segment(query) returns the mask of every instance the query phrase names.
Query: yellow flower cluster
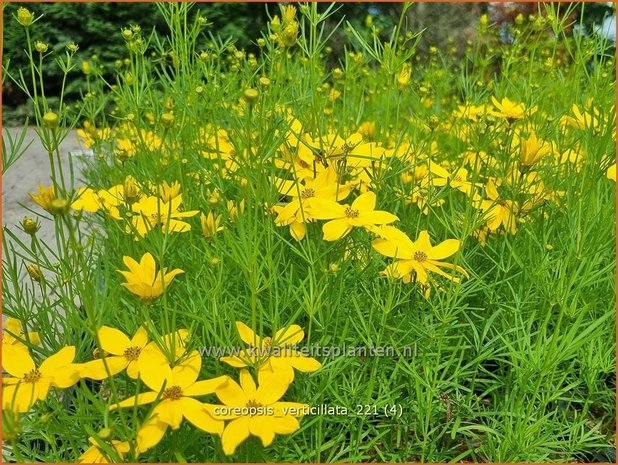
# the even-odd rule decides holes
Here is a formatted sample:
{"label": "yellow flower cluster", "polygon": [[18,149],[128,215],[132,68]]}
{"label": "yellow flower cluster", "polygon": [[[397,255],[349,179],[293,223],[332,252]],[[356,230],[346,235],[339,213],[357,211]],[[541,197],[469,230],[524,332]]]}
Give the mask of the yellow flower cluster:
{"label": "yellow flower cluster", "polygon": [[[240,369],[239,383],[226,375],[199,380],[202,369],[202,357],[198,351],[189,347],[189,331],[184,329],[152,339],[145,327],[139,327],[131,338],[114,327],[102,326],[97,332],[98,349],[93,360],[74,364],[75,346],[65,347],[36,366],[27,346],[40,343],[37,333],[23,333],[20,321],[9,318],[3,340],[2,364],[9,376],[3,378],[3,409],[17,414],[29,411],[37,400],[46,400],[52,387],[68,388],[81,379],[103,380],[126,371],[126,376],[149,389],[109,406],[110,411],[154,403],[137,429],[135,437],[122,441],[111,439],[109,432],[88,438],[91,447],[80,456],[80,463],[104,463],[109,461],[106,449],[110,447],[122,458],[133,449],[137,456],[158,444],[169,428],[177,430],[185,419],[199,430],[220,436],[224,454],[232,455],[240,444],[250,435],[259,436],[265,448],[272,443],[276,434],[290,434],[300,428],[298,418],[308,411],[306,404],[280,400],[294,379],[294,371],[313,372],[322,367],[318,361],[300,353],[294,347],[304,339],[304,331],[297,324],[279,329],[273,337],[260,337],[242,322],[236,324],[242,341],[250,346],[234,356],[221,357],[221,361]],[[221,404],[207,404],[196,398],[213,394],[220,400]],[[257,370],[257,383],[248,370]]]}

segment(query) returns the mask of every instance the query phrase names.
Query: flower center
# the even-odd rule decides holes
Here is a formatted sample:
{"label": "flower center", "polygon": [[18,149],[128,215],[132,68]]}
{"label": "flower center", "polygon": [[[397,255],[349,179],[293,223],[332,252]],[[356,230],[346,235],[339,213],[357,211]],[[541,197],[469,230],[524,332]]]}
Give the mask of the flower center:
{"label": "flower center", "polygon": [[127,360],[131,361],[135,361],[138,359],[141,352],[141,348],[136,346],[133,346],[128,348],[124,351],[124,355]]}
{"label": "flower center", "polygon": [[345,213],[346,217],[351,218],[357,218],[359,215],[359,210],[353,209],[350,207],[346,207]]}
{"label": "flower center", "polygon": [[260,411],[264,408],[264,405],[252,399],[247,402],[246,407],[249,410],[248,413],[250,417],[257,416],[264,413]]}
{"label": "flower center", "polygon": [[423,262],[427,260],[427,258],[428,258],[426,253],[422,251],[416,251],[413,256],[414,260],[418,262]]}
{"label": "flower center", "polygon": [[183,398],[183,392],[181,387],[179,386],[173,386],[169,388],[168,388],[163,392],[162,399],[164,399],[179,400],[182,396]]}
{"label": "flower center", "polygon": [[315,195],[315,190],[312,188],[306,188],[301,191],[301,198],[305,199],[314,197]]}
{"label": "flower center", "polygon": [[29,372],[25,374],[23,380],[27,383],[34,383],[41,379],[42,375],[42,374],[38,369],[34,368]]}

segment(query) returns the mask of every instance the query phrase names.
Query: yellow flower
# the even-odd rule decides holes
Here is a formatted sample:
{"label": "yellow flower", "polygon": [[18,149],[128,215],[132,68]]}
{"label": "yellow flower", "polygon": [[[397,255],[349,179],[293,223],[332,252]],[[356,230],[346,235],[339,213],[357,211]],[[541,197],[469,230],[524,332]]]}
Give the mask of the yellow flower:
{"label": "yellow flower", "polygon": [[314,372],[322,366],[320,362],[297,351],[294,347],[304,339],[304,332],[300,326],[292,325],[279,329],[272,338],[257,336],[254,331],[242,322],[236,321],[236,327],[242,341],[249,345],[249,349],[243,351],[237,356],[222,357],[220,360],[236,368],[254,366],[258,368],[261,373],[278,373],[287,374],[290,382],[294,380],[294,369],[303,372]]}
{"label": "yellow flower", "polygon": [[[537,138],[535,133],[532,131],[528,139],[520,139],[520,159],[519,157],[520,166],[528,168],[535,164],[540,160],[551,152],[551,145],[542,140]],[[514,138],[514,143],[515,142],[517,138]]]}
{"label": "yellow flower", "polygon": [[315,179],[307,178],[299,182],[283,180],[276,181],[280,194],[291,197],[291,201],[285,205],[277,205],[273,209],[277,215],[275,222],[278,226],[289,225],[291,235],[297,240],[302,240],[306,233],[305,223],[315,218],[311,215],[312,207],[317,199],[322,199],[333,201],[346,199],[351,190],[351,184],[340,185],[337,180],[337,173],[332,166],[316,175]]}
{"label": "yellow flower", "polygon": [[72,209],[80,211],[84,211],[94,213],[98,211],[102,208],[102,203],[100,198],[98,192],[88,187],[82,187],[77,190],[75,200],[72,202],[71,207]]}
{"label": "yellow flower", "polygon": [[411,71],[409,67],[404,67],[398,74],[396,78],[398,90],[402,91],[408,86],[411,76]]}
{"label": "yellow flower", "polygon": [[110,406],[110,410],[148,404],[158,401],[152,412],[152,416],[157,420],[151,423],[152,430],[142,439],[146,442],[150,442],[169,427],[175,430],[179,428],[184,418],[196,427],[204,431],[220,435],[223,431],[223,421],[214,418],[206,409],[205,404],[193,398],[213,393],[230,378],[223,376],[212,379],[197,381],[203,361],[198,352],[194,351],[184,361],[168,371],[153,369],[140,376],[146,386],[151,390],[126,399],[116,404]]}
{"label": "yellow flower", "polygon": [[501,199],[497,190],[495,183],[490,179],[486,185],[486,192],[489,199],[483,200],[476,199],[477,208],[484,212],[484,219],[487,223],[488,228],[492,231],[496,231],[502,224],[505,230],[511,234],[517,233],[516,214],[516,205],[514,201]]}
{"label": "yellow flower", "polygon": [[[167,202],[153,196],[145,197],[134,203],[131,207],[133,212],[132,225],[138,236],[143,236],[151,230],[159,225],[163,227],[165,233],[176,232],[186,232],[191,230],[191,225],[179,218],[191,217],[199,213],[199,211],[191,211],[183,212],[179,210],[182,200],[182,195],[179,195]],[[128,233],[133,230],[128,226]]]}
{"label": "yellow flower", "polygon": [[224,230],[224,226],[220,226],[221,218],[221,214],[215,217],[212,211],[207,216],[202,213],[200,216],[200,220],[202,232],[206,239],[211,239],[219,232]]}
{"label": "yellow flower", "polygon": [[77,365],[73,364],[75,353],[75,346],[69,346],[65,347],[55,354],[49,357],[37,367],[28,352],[15,345],[2,345],[2,368],[12,377],[6,377],[2,379],[3,388],[2,401],[3,410],[9,410],[19,413],[27,412],[37,400],[44,400],[52,387],[67,388],[75,384],[79,379],[79,373]]}
{"label": "yellow flower", "polygon": [[106,326],[102,326],[98,331],[98,337],[102,351],[105,355],[103,359],[94,360],[81,364],[80,369],[81,377],[99,380],[115,375],[126,368],[128,376],[133,379],[137,379],[139,373],[138,366],[138,361],[142,350],[148,342],[148,336],[146,330],[142,327],[138,328],[134,336],[130,339],[123,333],[117,329]]}
{"label": "yellow flower", "polygon": [[162,200],[166,202],[170,202],[174,198],[179,196],[181,192],[181,187],[180,182],[176,181],[170,184],[165,180],[161,185],[157,186],[157,191],[158,195]]}
{"label": "yellow flower", "polygon": [[24,342],[34,345],[40,345],[41,341],[37,332],[30,332],[24,333],[21,323],[19,319],[8,317],[5,322],[2,340],[2,347],[10,346],[28,351],[28,346]]}
{"label": "yellow flower", "polygon": [[228,200],[226,204],[228,213],[229,220],[233,223],[237,220],[238,216],[244,212],[245,202],[243,198],[237,206],[233,200]]}
{"label": "yellow flower", "polygon": [[123,261],[129,270],[127,271],[117,270],[128,280],[121,285],[126,287],[129,291],[136,295],[146,302],[151,302],[163,294],[164,290],[168,287],[174,277],[179,274],[184,273],[182,269],[175,269],[168,273],[166,267],[156,273],[156,265],[153,256],[149,253],[145,253],[142,257],[139,263],[129,256],[124,256]]}
{"label": "yellow flower", "polygon": [[406,283],[411,281],[414,275],[419,283],[428,284],[428,274],[432,272],[458,283],[461,279],[445,272],[440,268],[446,268],[462,274],[468,278],[467,272],[462,267],[441,261],[456,253],[460,247],[460,240],[448,239],[435,246],[431,245],[429,234],[426,230],[421,231],[416,241],[412,241],[405,233],[393,227],[385,226],[374,231],[381,236],[372,242],[373,248],[381,254],[398,260],[382,273],[401,278]]}
{"label": "yellow flower", "polygon": [[33,193],[29,193],[30,198],[37,204],[45,210],[51,213],[52,203],[57,197],[53,186],[48,187],[38,184],[37,186],[38,194]]}
{"label": "yellow flower", "polygon": [[[100,448],[99,444],[95,438],[89,436],[88,440],[91,445],[79,458],[79,463],[110,463],[110,459],[105,451]],[[130,451],[130,444],[125,441],[111,440],[109,445],[118,455],[120,459],[124,459],[125,455]]]}
{"label": "yellow flower", "polygon": [[268,447],[273,441],[276,434],[290,434],[299,429],[300,425],[296,417],[302,416],[308,408],[306,404],[278,401],[288,389],[290,382],[286,375],[280,376],[274,375],[259,377],[259,388],[248,371],[244,368],[240,373],[240,385],[234,381],[228,378],[227,382],[216,389],[216,395],[224,405],[215,406],[211,405],[206,407],[215,417],[232,420],[226,426],[222,436],[222,442],[223,450],[226,455],[233,455],[238,446],[251,435],[259,437],[264,447]]}
{"label": "yellow flower", "polygon": [[531,108],[528,112],[523,104],[512,101],[506,97],[499,101],[494,97],[492,97],[492,103],[497,109],[497,111],[489,111],[492,115],[505,118],[510,121],[522,119],[527,115],[531,115],[535,113],[537,108],[535,107]]}
{"label": "yellow flower", "polygon": [[563,126],[569,126],[578,129],[591,130],[595,133],[600,132],[600,117],[599,112],[596,108],[592,108],[592,113],[585,111],[582,112],[577,104],[572,104],[572,111],[575,117],[566,115],[562,117],[560,121]]}
{"label": "yellow flower", "polygon": [[375,193],[368,191],[356,198],[351,206],[339,204],[331,200],[320,199],[316,199],[310,210],[310,214],[313,218],[325,220],[331,220],[323,225],[324,241],[332,241],[340,239],[345,236],[355,227],[362,227],[367,228],[371,226],[388,224],[398,220],[398,217],[388,212],[384,211],[375,210],[376,202],[376,197]]}

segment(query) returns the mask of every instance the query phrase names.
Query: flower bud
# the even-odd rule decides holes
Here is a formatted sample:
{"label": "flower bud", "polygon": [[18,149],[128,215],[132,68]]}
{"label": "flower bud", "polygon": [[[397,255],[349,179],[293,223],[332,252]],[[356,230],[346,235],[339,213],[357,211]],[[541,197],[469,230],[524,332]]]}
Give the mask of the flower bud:
{"label": "flower bud", "polygon": [[89,62],[87,61],[83,61],[81,65],[82,72],[86,75],[89,75],[91,72],[91,67]]}
{"label": "flower bud", "polygon": [[69,202],[65,199],[57,198],[52,200],[50,207],[50,212],[55,215],[63,215],[67,213],[69,209]]}
{"label": "flower bud", "polygon": [[249,88],[244,91],[243,96],[244,100],[248,103],[250,104],[254,103],[257,99],[259,95],[259,93],[257,89],[251,88]]}
{"label": "flower bud", "polygon": [[279,32],[281,29],[281,23],[279,18],[276,14],[275,16],[270,23],[270,26],[273,32]]}
{"label": "flower bud", "polygon": [[262,48],[266,45],[266,41],[262,38],[258,38],[257,41],[257,43],[258,47]]}
{"label": "flower bud", "polygon": [[78,45],[73,42],[72,42],[67,45],[67,50],[71,53],[75,53],[78,51],[79,47]]}
{"label": "flower bud", "polygon": [[140,190],[137,184],[135,179],[131,176],[127,176],[124,181],[123,185],[124,195],[125,200],[129,203],[133,203],[139,199],[140,195]]}
{"label": "flower bud", "polygon": [[270,79],[269,79],[266,77],[260,77],[259,81],[258,79],[259,84],[262,89],[266,89],[270,87],[271,83]]}
{"label": "flower bud", "polygon": [[27,28],[27,27],[31,26],[34,21],[34,15],[28,9],[21,7],[17,9],[17,20],[19,24]]}
{"label": "flower bud", "polygon": [[33,281],[40,282],[42,277],[42,273],[38,265],[34,264],[31,264],[27,266],[27,271],[30,277]]}
{"label": "flower bud", "polygon": [[199,95],[203,94],[204,90],[204,87],[202,86],[198,86],[195,88],[195,92]]}
{"label": "flower bud", "polygon": [[339,79],[343,77],[344,73],[342,69],[340,68],[335,68],[332,73],[334,79]]}
{"label": "flower bud", "polygon": [[22,227],[25,232],[30,235],[33,236],[37,233],[40,228],[39,224],[33,219],[29,217],[25,217],[22,221]]}
{"label": "flower bud", "polygon": [[121,34],[124,39],[128,41],[132,39],[133,35],[133,31],[127,28],[123,29],[122,28]]}
{"label": "flower bud", "polygon": [[51,112],[46,112],[43,116],[42,121],[43,119],[43,126],[50,129],[54,129],[58,128],[59,124],[59,117],[56,113],[49,111]]}
{"label": "flower bud", "polygon": [[102,428],[97,434],[98,437],[106,441],[111,439],[113,435],[113,433],[111,429],[109,428]]}
{"label": "flower bud", "polygon": [[35,44],[35,48],[39,53],[43,53],[47,52],[48,48],[48,45],[40,41],[37,41]]}
{"label": "flower bud", "polygon": [[166,112],[161,115],[160,121],[161,125],[165,128],[169,128],[173,127],[175,121],[175,117],[172,113]]}

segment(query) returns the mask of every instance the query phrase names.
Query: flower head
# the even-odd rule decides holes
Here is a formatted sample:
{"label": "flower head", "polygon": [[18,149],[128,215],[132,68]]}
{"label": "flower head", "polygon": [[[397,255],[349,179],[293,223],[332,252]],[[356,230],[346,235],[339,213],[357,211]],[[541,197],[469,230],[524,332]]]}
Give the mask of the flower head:
{"label": "flower head", "polygon": [[215,417],[231,421],[226,425],[222,435],[222,444],[225,455],[232,455],[238,446],[251,435],[259,437],[264,447],[268,447],[273,441],[276,434],[290,434],[300,428],[297,417],[302,416],[308,407],[304,404],[278,401],[288,389],[290,381],[285,375],[279,375],[261,376],[257,385],[248,370],[243,369],[240,373],[240,384],[230,379],[216,389],[215,393],[224,405],[206,407]]}
{"label": "flower head", "polygon": [[368,228],[377,225],[382,225],[391,223],[398,220],[398,217],[386,211],[375,210],[376,202],[376,197],[375,193],[368,191],[356,198],[351,205],[342,205],[333,201],[318,199],[311,207],[310,214],[313,218],[320,219],[331,220],[323,225],[324,241],[331,241],[337,240],[345,236],[355,227],[361,227]]}
{"label": "flower head", "polygon": [[100,380],[116,374],[120,372],[126,368],[128,377],[135,379],[138,377],[138,361],[142,351],[148,342],[148,335],[143,327],[139,328],[130,340],[124,333],[117,329],[106,326],[102,326],[98,331],[98,337],[104,357],[84,363],[80,367],[80,373],[83,378],[87,378]]}
{"label": "flower head", "polygon": [[50,356],[37,367],[29,352],[18,346],[7,344],[2,347],[2,367],[10,376],[2,379],[3,389],[2,402],[3,410],[9,410],[20,413],[27,412],[37,400],[44,400],[52,387],[67,388],[75,384],[79,379],[79,373],[77,365],[73,364],[75,353],[75,346],[69,346],[65,347],[55,354]]}
{"label": "flower head", "polygon": [[164,291],[169,285],[175,276],[185,272],[177,268],[169,272],[164,268],[157,272],[154,257],[149,253],[145,253],[139,262],[128,256],[123,257],[124,264],[128,267],[129,271],[117,270],[128,280],[121,285],[126,287],[129,291],[136,295],[146,302],[151,302],[163,294]]}
{"label": "flower head", "polygon": [[432,247],[428,232],[424,230],[420,232],[416,241],[412,241],[405,233],[393,227],[387,226],[374,230],[382,237],[372,242],[372,247],[382,255],[397,259],[385,273],[393,276],[400,277],[405,282],[410,282],[413,276],[420,284],[427,284],[429,272],[435,273],[455,282],[461,279],[443,271],[442,268],[446,268],[462,274],[468,276],[467,272],[462,267],[441,261],[456,253],[460,247],[460,241],[453,239],[446,240]]}
{"label": "flower head", "polygon": [[322,366],[320,362],[297,351],[294,346],[301,342],[304,338],[304,332],[300,326],[292,325],[279,329],[273,337],[259,337],[250,327],[237,320],[236,327],[242,341],[249,345],[249,349],[243,351],[237,356],[221,357],[221,361],[238,368],[242,367],[255,366],[262,372],[279,373],[286,374],[291,382],[294,378],[294,370],[305,372],[314,372]]}

